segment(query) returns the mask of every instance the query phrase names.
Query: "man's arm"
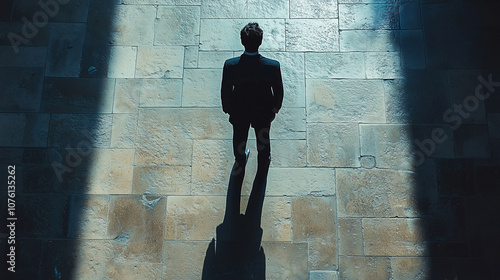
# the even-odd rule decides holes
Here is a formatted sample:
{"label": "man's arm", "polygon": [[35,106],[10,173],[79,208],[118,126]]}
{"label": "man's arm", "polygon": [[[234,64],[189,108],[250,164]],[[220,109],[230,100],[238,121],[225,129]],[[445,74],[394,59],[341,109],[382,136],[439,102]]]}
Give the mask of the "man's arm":
{"label": "man's arm", "polygon": [[231,93],[233,89],[233,85],[230,81],[229,75],[229,71],[227,66],[227,62],[224,63],[223,72],[221,90],[221,97],[222,107],[224,112],[229,114],[231,110]]}
{"label": "man's arm", "polygon": [[274,113],[278,113],[282,105],[283,97],[284,93],[283,92],[283,86],[281,72],[279,62],[278,62],[276,79],[274,79],[272,87],[274,96],[273,99],[274,100],[273,109],[272,109]]}

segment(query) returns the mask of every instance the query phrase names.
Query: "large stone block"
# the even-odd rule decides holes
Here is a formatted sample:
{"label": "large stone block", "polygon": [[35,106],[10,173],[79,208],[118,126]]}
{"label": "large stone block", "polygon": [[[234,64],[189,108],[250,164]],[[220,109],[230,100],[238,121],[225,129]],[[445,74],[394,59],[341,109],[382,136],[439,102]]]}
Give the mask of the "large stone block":
{"label": "large stone block", "polygon": [[200,7],[196,6],[159,6],[156,18],[154,45],[198,45],[199,41],[200,11]]}
{"label": "large stone block", "polygon": [[22,68],[31,67],[39,67],[43,68],[46,64],[47,52],[47,46],[22,46],[15,50],[15,49],[10,46],[0,46],[0,67],[24,67]]}
{"label": "large stone block", "polygon": [[286,21],[286,51],[305,51],[328,52],[332,52],[339,51],[339,44],[338,19],[325,19],[321,20],[311,19],[290,19]]}
{"label": "large stone block", "polygon": [[264,242],[262,246],[267,259],[266,264],[266,279],[273,280],[300,280],[307,279],[308,275],[308,264],[307,260],[308,252],[308,248],[307,243],[271,242]]}
{"label": "large stone block", "polygon": [[365,59],[362,53],[356,52],[352,52],[348,53],[306,53],[305,58],[305,78],[314,78],[318,79],[325,78],[340,78],[365,79]]}
{"label": "large stone block", "polygon": [[389,79],[404,78],[405,74],[402,69],[401,60],[401,54],[398,52],[365,52],[366,72],[366,77],[369,79]]}
{"label": "large stone block", "polygon": [[[335,196],[328,197],[303,197],[292,200],[292,219],[293,241],[309,241],[309,264],[311,269],[316,270],[334,270],[337,266],[337,229],[335,209]],[[311,219],[310,214],[315,212],[315,218]]]}
{"label": "large stone block", "polygon": [[115,87],[115,79],[109,79],[59,78],[49,78],[45,80],[43,91],[41,106],[41,111],[49,113],[112,113],[113,98]]}
{"label": "large stone block", "polygon": [[380,123],[385,122],[384,101],[384,86],[383,81],[375,80],[343,80],[309,79],[306,83],[307,122],[357,122]]}
{"label": "large stone block", "polygon": [[135,74],[137,51],[137,47],[133,46],[118,46],[96,45],[87,45],[83,47],[80,77],[91,77],[93,78],[98,77],[121,78],[133,78]]}
{"label": "large stone block", "polygon": [[135,144],[137,127],[137,114],[113,114],[113,121],[111,135],[111,139],[110,148],[135,148]]}
{"label": "large stone block", "polygon": [[130,196],[115,196],[111,198],[108,231],[109,237],[123,246],[121,253],[128,261],[144,261],[152,263],[160,263],[162,258],[163,236],[163,225],[165,220],[166,198],[162,197],[129,195]]}
{"label": "large stone block", "polygon": [[392,3],[390,4],[339,4],[339,17],[340,29],[397,29],[399,26],[399,16],[398,5]]}
{"label": "large stone block", "polygon": [[370,218],[362,220],[363,232],[363,236],[365,247],[365,255],[376,256],[418,256],[425,255],[426,247],[423,241],[424,236],[422,220],[418,219],[401,219],[397,218],[389,219]]}
{"label": "large stone block", "polygon": [[67,219],[68,227],[68,237],[79,239],[107,239],[108,213],[108,206],[110,202],[110,195],[83,195],[81,196],[72,196],[69,203],[69,214]]}
{"label": "large stone block", "polygon": [[328,168],[270,168],[267,184],[267,195],[274,196],[291,196],[314,195],[334,195],[336,191],[335,184],[335,170]]}
{"label": "large stone block", "polygon": [[339,249],[339,255],[350,256],[362,256],[364,253],[364,246],[362,224],[362,219],[358,218],[338,218],[338,227],[339,235],[338,233]]}
{"label": "large stone block", "polygon": [[134,171],[132,187],[132,193],[140,194],[147,193],[145,194],[168,195],[190,195],[191,171],[191,167],[187,166],[149,166],[147,167],[134,167]]}
{"label": "large stone block", "polygon": [[123,252],[125,246],[113,240],[84,240],[77,242],[66,240],[50,240],[45,245],[42,260],[40,275],[46,279],[60,278],[97,279],[151,279],[158,280],[162,279],[162,265],[157,263],[152,263],[145,261],[130,260]]}
{"label": "large stone block", "polygon": [[184,56],[184,68],[197,68],[198,62],[198,60],[199,46],[187,46],[185,47]]}
{"label": "large stone block", "polygon": [[288,18],[289,12],[289,1],[285,0],[248,0],[247,3],[248,10],[247,17],[254,18]]}
{"label": "large stone block", "polygon": [[40,107],[40,102],[42,93],[43,77],[43,68],[12,68],[2,67],[0,70],[0,75],[2,78],[0,81],[0,88],[2,88],[3,93],[0,97],[0,112],[38,112]]}
{"label": "large stone block", "polygon": [[51,29],[50,42],[48,46],[48,53],[46,71],[46,76],[65,77],[78,77],[80,72],[80,64],[82,56],[82,49],[85,37],[85,24],[81,23],[75,23],[71,24],[67,23],[55,23],[50,26]]}
{"label": "large stone block", "polygon": [[329,0],[325,1],[317,0],[290,0],[290,18],[315,18],[313,19],[322,18],[338,18],[337,0]]}
{"label": "large stone block", "polygon": [[340,256],[339,271],[339,279],[391,279],[391,265],[389,257],[373,257],[369,256],[365,257],[345,256]]}
{"label": "large stone block", "polygon": [[220,91],[222,76],[222,71],[219,69],[185,69],[184,72],[183,86],[182,103],[182,107],[221,107]]}
{"label": "large stone block", "polygon": [[309,279],[312,280],[338,280],[338,272],[336,271],[310,271],[309,274]]}
{"label": "large stone block", "polygon": [[378,167],[385,168],[390,168],[411,170],[413,167],[421,165],[426,157],[437,158],[454,158],[453,143],[453,135],[452,130],[448,125],[415,125],[411,126],[405,125],[360,125],[361,145],[361,154],[375,156]]}
{"label": "large stone block", "polygon": [[[245,48],[241,45],[240,34],[241,29],[249,22],[256,21],[253,19],[204,19],[202,15],[200,35],[200,50],[213,51],[235,51],[242,50]],[[264,32],[262,46],[258,49],[261,51],[285,51],[285,19],[259,19],[258,22]],[[219,3],[216,5],[220,5],[223,2],[215,1],[210,1],[206,3]],[[234,13],[231,17],[235,17]],[[202,13],[203,15],[203,6],[202,8]]]}
{"label": "large stone block", "polygon": [[202,279],[202,275],[204,264],[204,260],[208,246],[211,243],[207,241],[186,242],[176,241],[164,241],[163,257],[164,269],[164,275],[163,279],[189,280],[194,279]]}
{"label": "large stone block", "polygon": [[0,137],[0,146],[17,147],[46,147],[49,129],[50,115],[46,114],[26,114],[2,113],[0,120],[0,129],[3,133]]}
{"label": "large stone block", "polygon": [[302,139],[306,139],[306,125],[305,108],[282,108],[271,125],[270,136],[271,139],[294,139],[298,140]]}
{"label": "large stone block", "polygon": [[271,167],[306,167],[307,163],[307,144],[306,140],[282,140],[278,139],[271,142],[271,154],[272,156]]}
{"label": "large stone block", "polygon": [[84,142],[90,142],[92,147],[107,148],[110,144],[112,124],[112,114],[53,114],[51,118],[50,127],[50,133],[48,141],[48,145],[52,147],[65,147],[68,145],[75,148]]}
{"label": "large stone block", "polygon": [[89,13],[87,23],[87,27],[86,44],[93,45],[129,45],[133,46],[152,45],[154,37],[154,23],[156,16],[156,8],[151,5],[98,5],[89,7]]}
{"label": "large stone block", "polygon": [[399,31],[387,30],[340,30],[340,52],[363,51],[395,52],[399,51],[399,35]]}
{"label": "large stone block", "polygon": [[215,52],[209,51],[202,51],[198,53],[198,67],[201,68],[209,68],[222,69],[224,65],[225,60],[229,59],[233,57],[233,53],[229,51],[219,51]]}
{"label": "large stone block", "polygon": [[386,103],[387,121],[391,123],[442,123],[446,121],[444,116],[451,104],[446,75],[445,71],[437,70],[406,70],[404,79],[387,80],[383,83],[386,95]]}
{"label": "large stone block", "polygon": [[117,79],[115,95],[115,104],[113,112],[116,113],[128,112],[133,113],[137,112],[137,107],[178,107],[181,105],[182,79]]}
{"label": "large stone block", "polygon": [[359,167],[360,148],[359,145],[359,136],[358,125],[351,123],[315,123],[308,125],[307,138],[307,158],[308,166],[335,167]]}
{"label": "large stone block", "polygon": [[216,226],[222,222],[225,209],[225,196],[170,196],[168,198],[166,219],[165,226],[165,240],[179,240],[183,241],[210,240],[216,236]]}
{"label": "large stone block", "polygon": [[138,46],[137,63],[135,77],[140,78],[182,78],[184,57],[184,48],[180,46]]}
{"label": "large stone block", "polygon": [[262,55],[279,61],[282,74],[282,78],[284,89],[284,94],[283,107],[305,107],[305,90],[304,67],[304,54],[300,53],[286,52],[261,52]]}
{"label": "large stone block", "polygon": [[413,188],[417,184],[415,176],[412,172],[375,169],[337,169],[337,181],[336,183],[338,195],[338,217],[414,217],[419,215],[417,203]]}
{"label": "large stone block", "polygon": [[418,279],[422,277],[425,278],[430,276],[430,262],[436,262],[427,258],[417,257],[391,257],[392,279]]}
{"label": "large stone block", "polygon": [[[201,6],[201,19],[208,18],[247,18],[247,9],[248,11],[247,1],[243,0],[224,0],[220,1],[202,1]],[[224,29],[217,29],[218,33]],[[239,27],[242,28],[243,26]]]}
{"label": "large stone block", "polygon": [[192,154],[192,139],[231,139],[231,128],[229,123],[221,110],[215,109],[141,109],[139,113],[136,155],[136,164],[141,165],[166,164],[173,165],[190,165]]}

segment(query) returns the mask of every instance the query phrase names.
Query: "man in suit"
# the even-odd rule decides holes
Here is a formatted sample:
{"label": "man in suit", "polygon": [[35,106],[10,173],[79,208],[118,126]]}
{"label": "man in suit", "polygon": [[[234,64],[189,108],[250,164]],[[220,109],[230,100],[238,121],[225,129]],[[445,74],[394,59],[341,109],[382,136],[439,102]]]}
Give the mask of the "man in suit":
{"label": "man in suit", "polygon": [[266,58],[258,53],[258,49],[262,42],[263,32],[257,23],[249,23],[240,32],[241,42],[245,49],[241,56],[226,60],[224,65],[221,92],[221,96],[223,111],[231,116],[229,120],[233,127],[233,149],[235,160],[229,184],[225,221],[228,215],[232,216],[239,215],[240,206],[241,186],[243,181],[248,154],[246,150],[246,144],[250,125],[254,128],[257,140],[258,160],[258,169],[245,215],[251,218],[259,218],[255,220],[260,226],[260,217],[264,198],[267,175],[271,158],[271,153],[269,134],[271,123],[282,106],[283,96],[283,86],[279,61]]}

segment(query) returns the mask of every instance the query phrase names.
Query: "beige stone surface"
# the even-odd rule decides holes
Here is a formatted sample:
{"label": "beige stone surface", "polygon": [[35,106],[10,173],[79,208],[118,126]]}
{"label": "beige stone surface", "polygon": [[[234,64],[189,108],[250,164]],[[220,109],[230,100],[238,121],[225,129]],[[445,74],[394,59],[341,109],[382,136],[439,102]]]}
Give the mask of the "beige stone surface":
{"label": "beige stone surface", "polygon": [[331,168],[270,168],[267,183],[267,195],[276,196],[291,196],[314,195],[334,195],[336,191],[335,186],[335,170]]}
{"label": "beige stone surface", "polygon": [[201,18],[245,18],[247,15],[247,1],[243,0],[222,0],[220,1],[201,1]]}
{"label": "beige stone surface", "polygon": [[339,251],[339,255],[355,256],[356,255],[360,256],[364,254],[363,242],[362,219],[358,218],[338,218],[338,229]]}
{"label": "beige stone surface", "polygon": [[201,279],[203,267],[203,263],[209,243],[208,241],[187,242],[183,241],[164,241],[163,256],[164,272],[163,279],[189,280],[194,279]]}
{"label": "beige stone surface", "polygon": [[86,195],[79,197],[74,197],[71,202],[74,212],[72,213],[78,213],[72,220],[68,232],[69,238],[84,239],[107,239],[108,214],[110,199],[110,195]]}
{"label": "beige stone surface", "polygon": [[391,265],[389,257],[377,257],[365,256],[367,257],[340,256],[339,275],[339,279],[383,279],[390,279],[391,275]]}
{"label": "beige stone surface", "polygon": [[363,53],[355,52],[349,52],[347,53],[306,53],[305,58],[305,74],[306,78],[313,78],[317,79],[326,78],[337,78],[360,79],[365,79],[365,58]]}
{"label": "beige stone surface", "polygon": [[136,84],[131,85],[136,89],[140,88],[140,107],[177,107],[181,106],[182,92],[182,79],[134,79],[136,82]]}
{"label": "beige stone surface", "polygon": [[113,124],[111,134],[111,148],[135,148],[135,141],[137,126],[137,114],[113,114]]}
{"label": "beige stone surface", "polygon": [[307,163],[307,145],[306,140],[285,140],[278,139],[271,141],[271,167],[306,167]]}
{"label": "beige stone surface", "polygon": [[[104,44],[108,45],[130,45],[134,46],[143,45],[153,45],[154,32],[153,28],[156,15],[156,10],[154,6],[150,5],[122,5],[112,6],[104,5],[99,9],[92,9],[88,16],[87,25],[87,29],[86,44],[96,45],[100,45]],[[109,26],[109,28],[103,28],[103,26]]]}
{"label": "beige stone surface", "polygon": [[129,195],[127,196],[113,196],[109,207],[110,211],[109,217],[108,236],[123,247],[120,249],[119,254],[129,261],[144,261],[152,263],[160,263],[162,259],[163,235],[163,221],[165,220],[166,206],[167,198],[157,196],[135,195]]}
{"label": "beige stone surface", "polygon": [[430,276],[429,260],[428,258],[410,257],[393,257],[391,259],[392,279],[408,279],[406,278],[414,279],[424,279]]}
{"label": "beige stone surface", "polygon": [[116,79],[115,90],[115,94],[113,108],[113,113],[137,113],[140,102],[140,97],[142,90],[141,86],[145,85],[141,80],[133,79]]}
{"label": "beige stone surface", "polygon": [[282,108],[276,116],[275,120],[271,123],[270,138],[273,139],[306,139],[306,123],[305,108]]}
{"label": "beige stone surface", "polygon": [[404,77],[404,71],[402,70],[400,52],[369,52],[365,53],[366,71],[366,77],[369,79],[391,79],[400,78]]}
{"label": "beige stone surface", "polygon": [[200,6],[159,6],[156,18],[154,45],[197,45],[199,41]]}
{"label": "beige stone surface", "polygon": [[326,0],[328,1],[320,0],[290,0],[290,18],[312,18],[316,19],[321,18],[338,18],[338,9],[337,0]]}
{"label": "beige stone surface", "polygon": [[[233,57],[233,52],[229,51],[220,52],[208,51],[200,51],[198,54],[198,67],[201,68],[209,68],[222,69],[224,65],[225,60],[229,59]],[[221,85],[222,76],[220,76],[220,78],[213,82],[218,82],[218,86],[220,87]],[[220,92],[220,88],[219,89]]]}
{"label": "beige stone surface", "polygon": [[191,181],[191,166],[136,166],[134,168],[132,188],[132,193],[139,194],[147,193],[145,194],[166,195],[190,195],[191,191],[190,185]]}
{"label": "beige stone surface", "polygon": [[338,19],[324,19],[320,21],[312,19],[286,19],[286,51],[305,51],[328,52],[332,52],[339,51],[339,44]]}
{"label": "beige stone surface", "polygon": [[[331,270],[336,269],[338,263],[337,242],[337,230],[335,207],[335,196],[328,197],[303,197],[297,198],[292,201],[292,219],[293,241],[305,241],[309,242],[309,265],[312,270]],[[311,213],[315,214],[314,219],[311,219]]]}
{"label": "beige stone surface", "polygon": [[216,226],[222,223],[225,209],[225,196],[170,196],[168,198],[166,219],[165,226],[165,240],[196,241],[210,240],[215,237]]}
{"label": "beige stone surface", "polygon": [[308,79],[306,83],[307,89],[306,93],[307,109],[307,120],[313,122],[354,122],[377,123],[385,123],[385,112],[384,87],[382,80],[344,80]]}
{"label": "beige stone surface", "polygon": [[399,40],[400,36],[398,31],[390,30],[340,30],[340,52],[361,51],[385,51],[390,52],[395,51],[399,51]]}
{"label": "beige stone surface", "polygon": [[184,72],[183,86],[182,103],[182,107],[219,107],[222,111],[221,102],[221,97],[220,89],[221,91],[222,70],[218,69],[185,69]]}
{"label": "beige stone surface", "polygon": [[[239,35],[241,30],[247,23],[255,21],[257,19],[227,19],[205,18],[203,15],[204,8],[202,5],[202,16],[200,34],[200,50],[213,51],[241,51],[245,48],[241,44]],[[285,19],[259,19],[258,22],[264,33],[263,43],[259,49],[261,51],[281,51],[285,50]],[[203,3],[203,5],[224,5],[225,1],[208,1]],[[233,13],[232,17],[245,9],[243,8]],[[219,8],[221,13],[228,7]]]}
{"label": "beige stone surface", "polygon": [[137,47],[125,46],[113,46],[109,48],[108,76],[110,78],[134,78],[135,73],[137,52]]}
{"label": "beige stone surface", "polygon": [[182,78],[182,73],[184,58],[184,48],[180,46],[139,46],[138,49],[136,69],[135,77],[140,78]]}
{"label": "beige stone surface", "polygon": [[307,158],[308,166],[337,167],[359,167],[359,141],[352,141],[359,138],[359,133],[357,127],[351,123],[314,123],[308,124],[307,139]]}
{"label": "beige stone surface", "polygon": [[378,169],[336,169],[338,204],[338,213],[339,217],[411,217],[418,215],[416,201],[413,195],[413,187],[416,183],[416,179],[413,172]]}
{"label": "beige stone surface", "polygon": [[399,24],[398,6],[393,3],[386,4],[377,2],[376,4],[339,4],[338,10],[339,12],[340,29],[396,29]]}
{"label": "beige stone surface", "polygon": [[338,280],[338,272],[336,271],[310,271],[309,276],[309,280]]}
{"label": "beige stone surface", "polygon": [[283,242],[263,242],[262,247],[264,248],[264,252],[266,256],[266,279],[273,280],[289,280],[293,279],[298,280],[307,279],[308,273],[307,252],[308,248],[307,243]]}
{"label": "beige stone surface", "polygon": [[390,219],[370,218],[370,219],[362,219],[364,245],[365,243],[364,251],[365,255],[376,256],[420,256],[425,255],[426,246],[424,244],[424,233],[422,230],[422,225],[423,221],[419,219],[394,218]]}

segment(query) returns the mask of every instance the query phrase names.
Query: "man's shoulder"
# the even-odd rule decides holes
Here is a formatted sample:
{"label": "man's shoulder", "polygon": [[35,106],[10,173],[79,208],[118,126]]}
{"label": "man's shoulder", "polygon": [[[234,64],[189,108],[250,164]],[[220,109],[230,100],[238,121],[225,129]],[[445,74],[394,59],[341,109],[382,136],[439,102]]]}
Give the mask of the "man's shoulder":
{"label": "man's shoulder", "polygon": [[280,65],[279,61],[261,56],[261,63],[268,65],[274,66],[277,67]]}
{"label": "man's shoulder", "polygon": [[240,57],[235,57],[228,59],[225,61],[225,65],[234,65],[238,63],[240,59]]}

